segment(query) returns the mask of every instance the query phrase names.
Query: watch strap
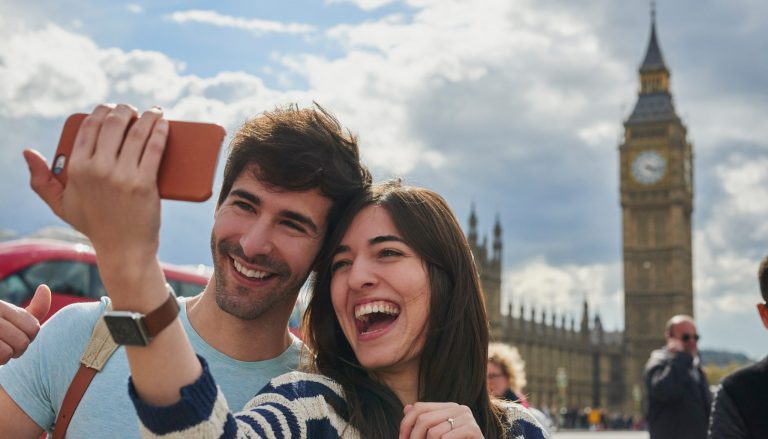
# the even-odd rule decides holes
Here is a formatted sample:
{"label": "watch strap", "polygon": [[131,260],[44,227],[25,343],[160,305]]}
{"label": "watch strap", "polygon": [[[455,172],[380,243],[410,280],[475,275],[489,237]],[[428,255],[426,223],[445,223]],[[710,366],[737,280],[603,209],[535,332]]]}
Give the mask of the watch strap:
{"label": "watch strap", "polygon": [[148,335],[150,339],[155,337],[163,330],[175,320],[179,313],[180,308],[172,288],[166,284],[167,288],[169,292],[167,300],[159,307],[144,316],[143,321]]}

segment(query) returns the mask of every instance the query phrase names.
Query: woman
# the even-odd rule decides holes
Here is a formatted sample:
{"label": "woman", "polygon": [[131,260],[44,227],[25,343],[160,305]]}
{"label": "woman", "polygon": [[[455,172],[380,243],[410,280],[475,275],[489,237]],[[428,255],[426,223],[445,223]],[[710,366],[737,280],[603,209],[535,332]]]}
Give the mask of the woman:
{"label": "woman", "polygon": [[311,374],[296,372],[277,377],[236,416],[230,414],[207,369],[195,383],[182,389],[182,401],[170,407],[148,407],[131,392],[142,422],[153,432],[211,437],[274,434],[279,437],[309,437],[420,438],[429,437],[460,438],[546,438],[536,420],[519,405],[491,403],[486,384],[488,334],[487,321],[477,272],[463,232],[444,199],[427,189],[404,187],[395,181],[376,186],[348,209],[319,258],[318,269],[304,323],[308,346],[315,356],[311,360]]}
{"label": "woman", "polygon": [[502,343],[491,343],[489,346],[488,367],[487,374],[489,390],[492,396],[510,401],[515,401],[521,403],[524,407],[528,408],[529,404],[523,392],[526,383],[525,372],[525,364],[516,348]]}

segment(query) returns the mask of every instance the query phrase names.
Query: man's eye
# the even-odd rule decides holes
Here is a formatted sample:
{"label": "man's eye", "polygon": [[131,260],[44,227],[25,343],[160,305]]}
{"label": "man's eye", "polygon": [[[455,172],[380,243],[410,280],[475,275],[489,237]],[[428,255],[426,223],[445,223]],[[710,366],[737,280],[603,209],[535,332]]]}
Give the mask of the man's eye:
{"label": "man's eye", "polygon": [[247,211],[249,212],[254,211],[254,207],[251,204],[244,201],[234,201],[233,204],[235,206],[241,210]]}
{"label": "man's eye", "polygon": [[282,224],[294,230],[303,233],[307,232],[306,231],[306,229],[301,225],[292,221],[283,221],[283,223]]}

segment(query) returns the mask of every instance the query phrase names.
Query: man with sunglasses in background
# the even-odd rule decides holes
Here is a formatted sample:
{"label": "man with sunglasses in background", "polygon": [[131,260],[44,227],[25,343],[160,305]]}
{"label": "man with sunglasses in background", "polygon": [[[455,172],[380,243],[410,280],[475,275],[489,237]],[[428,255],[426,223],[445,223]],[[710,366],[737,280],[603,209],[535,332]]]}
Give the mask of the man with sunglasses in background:
{"label": "man with sunglasses in background", "polygon": [[646,366],[644,377],[647,402],[646,418],[648,423],[651,439],[705,439],[707,434],[711,400],[711,396],[706,377],[700,366],[697,345],[699,337],[693,319],[686,315],[676,315],[667,322],[665,337],[667,342],[664,348],[653,351]]}
{"label": "man with sunglasses in background", "polygon": [[[721,385],[716,394],[712,409],[709,432],[709,438],[759,439],[768,437],[768,418],[765,411],[768,406],[768,356],[764,359],[750,366],[741,369],[724,378]],[[768,255],[762,261],[758,270],[758,277],[760,289],[762,296],[762,302],[756,305],[763,324],[768,330]]]}

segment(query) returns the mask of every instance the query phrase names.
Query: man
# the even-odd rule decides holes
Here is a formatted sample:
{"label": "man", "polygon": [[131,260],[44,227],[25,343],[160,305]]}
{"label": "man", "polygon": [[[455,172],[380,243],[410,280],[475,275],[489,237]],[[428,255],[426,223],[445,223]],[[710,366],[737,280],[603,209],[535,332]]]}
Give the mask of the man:
{"label": "man", "polygon": [[[737,371],[723,379],[722,384],[717,392],[713,403],[710,421],[709,438],[716,439],[756,439],[768,437],[768,418],[764,415],[768,405],[768,356],[761,361]],[[768,255],[762,261],[758,270],[758,279],[763,302],[757,305],[758,311],[764,325],[768,330]]]}
{"label": "man", "polygon": [[[372,181],[369,173],[361,163],[355,138],[344,132],[331,115],[318,106],[314,109],[285,108],[269,112],[246,123],[232,139],[216,208],[211,243],[215,272],[202,294],[181,303],[180,315],[158,334],[146,350],[151,357],[166,337],[189,337],[191,344],[156,355],[182,358],[193,351],[206,358],[230,405],[240,409],[270,378],[296,367],[300,342],[290,335],[286,325],[300,289],[309,274],[321,244],[349,200]],[[159,240],[160,205],[156,177],[169,126],[158,109],[152,109],[139,116],[134,108],[123,105],[101,105],[83,122],[70,158],[68,186],[62,187],[52,176],[43,157],[32,151],[25,151],[33,188],[56,214],[89,237],[97,253],[101,277],[108,292],[119,291],[112,303],[114,310],[153,311],[131,308],[131,297],[155,293],[162,303],[172,303],[156,256]],[[42,329],[24,355],[0,368],[0,437],[38,437],[43,430],[50,431],[92,329],[105,307],[103,303],[79,304],[58,312]],[[70,423],[68,437],[137,437],[139,424],[127,391],[128,363],[141,348],[129,347],[117,350],[89,387]],[[47,291],[42,288],[28,315],[18,307],[0,317],[0,340],[10,340],[11,357],[17,357],[25,350],[24,338],[35,338],[36,326],[30,321],[45,305]],[[153,363],[154,369],[171,368],[183,380],[184,367],[162,359]]]}
{"label": "man", "polygon": [[667,322],[665,337],[667,342],[666,347],[652,352],[645,369],[644,380],[648,405],[647,410],[647,418],[651,439],[704,439],[706,436],[711,398],[705,374],[701,368],[697,348],[698,334],[692,318],[686,315],[676,315]]}

